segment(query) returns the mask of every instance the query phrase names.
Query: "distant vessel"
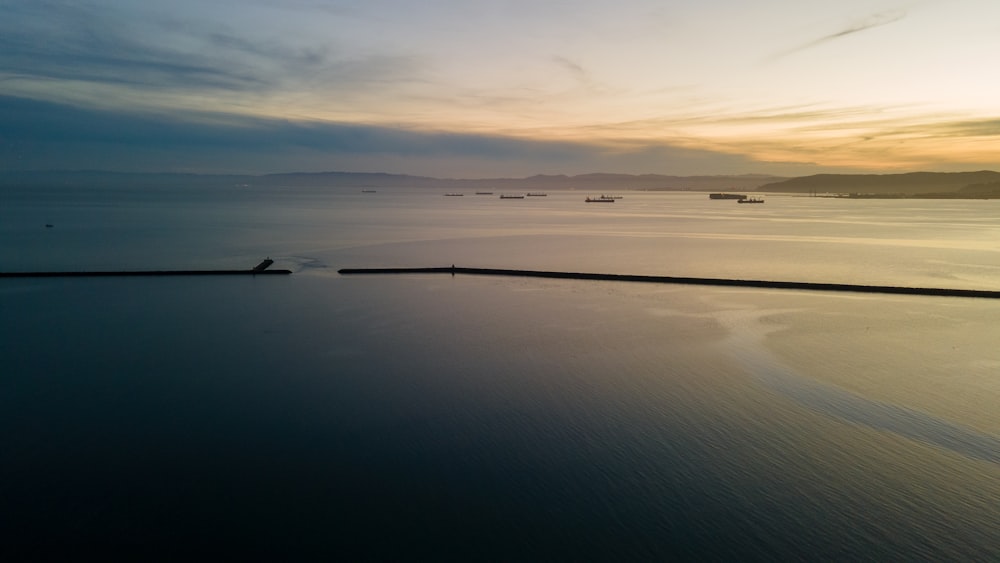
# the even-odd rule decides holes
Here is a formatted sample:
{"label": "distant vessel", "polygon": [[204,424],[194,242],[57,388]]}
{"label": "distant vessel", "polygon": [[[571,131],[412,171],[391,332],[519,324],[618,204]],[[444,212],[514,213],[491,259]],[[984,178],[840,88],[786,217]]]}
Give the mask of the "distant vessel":
{"label": "distant vessel", "polygon": [[548,195],[545,193],[536,192],[533,192],[525,194],[530,197],[544,197]]}
{"label": "distant vessel", "polygon": [[478,192],[477,190],[476,195],[493,195],[493,192],[479,191]]}
{"label": "distant vessel", "polygon": [[513,195],[501,194],[499,199],[524,199],[525,195]]}
{"label": "distant vessel", "polygon": [[446,193],[445,196],[451,197],[455,197],[464,196],[464,194],[462,193]]}
{"label": "distant vessel", "polygon": [[712,193],[709,195],[710,199],[732,199],[741,200],[747,198],[747,194],[722,193]]}
{"label": "distant vessel", "polygon": [[595,198],[587,197],[584,202],[595,202],[610,203],[614,203],[615,199],[608,197],[603,196]]}
{"label": "distant vessel", "polygon": [[599,198],[606,199],[621,199],[624,197],[622,196],[608,195],[602,194]]}
{"label": "distant vessel", "polygon": [[376,190],[372,189],[361,189],[362,193],[376,193]]}
{"label": "distant vessel", "polygon": [[759,198],[745,198],[747,197],[740,199],[736,202],[741,204],[748,203],[764,203],[764,200]]}

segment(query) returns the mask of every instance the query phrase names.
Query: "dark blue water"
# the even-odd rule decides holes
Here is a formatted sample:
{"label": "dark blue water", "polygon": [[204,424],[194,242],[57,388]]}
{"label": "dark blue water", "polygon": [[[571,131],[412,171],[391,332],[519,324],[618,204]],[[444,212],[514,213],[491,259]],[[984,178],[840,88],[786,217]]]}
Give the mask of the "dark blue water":
{"label": "dark blue water", "polygon": [[[108,244],[108,263],[155,252],[184,264],[183,249],[196,238],[212,244],[192,247],[193,262],[241,262],[253,243],[297,270],[291,277],[0,280],[0,454],[3,557],[14,560],[44,560],[59,552],[100,559],[153,559],[722,560],[988,560],[1000,556],[1000,469],[996,461],[996,352],[981,335],[998,304],[910,297],[874,301],[786,292],[461,276],[341,277],[332,272],[348,258],[426,262],[465,252],[470,258],[542,261],[541,250],[561,245],[587,261],[587,248],[566,247],[567,229],[582,220],[607,233],[639,273],[653,256],[639,233],[620,233],[628,217],[573,217],[552,209],[549,235],[541,212],[504,237],[504,218],[473,209],[453,222],[443,221],[437,198],[422,208],[406,198],[383,222],[363,222],[368,203],[356,203],[352,227],[324,226],[324,216],[343,217],[336,198],[324,207],[292,197],[285,206],[193,197],[166,203],[129,201],[122,215],[144,218],[131,228],[111,220],[117,212],[95,211],[106,224],[69,210],[55,231],[78,217],[77,248],[103,247],[87,234],[135,230],[137,242]],[[35,243],[25,261],[58,265],[62,251],[43,251],[57,233],[7,226],[2,236]],[[829,375],[809,358],[849,367]],[[887,383],[912,373],[910,389]],[[859,319],[879,330],[863,340]],[[899,342],[932,340],[915,352]],[[796,342],[796,354],[781,355],[782,342]],[[979,401],[954,403],[972,388]],[[977,450],[959,447],[974,436]]]}

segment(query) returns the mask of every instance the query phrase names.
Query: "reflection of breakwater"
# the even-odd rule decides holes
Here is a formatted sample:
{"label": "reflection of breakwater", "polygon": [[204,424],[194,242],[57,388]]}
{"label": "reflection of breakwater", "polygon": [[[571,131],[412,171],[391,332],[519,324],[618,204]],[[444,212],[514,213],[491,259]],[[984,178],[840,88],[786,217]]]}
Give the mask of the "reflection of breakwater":
{"label": "reflection of breakwater", "polygon": [[814,282],[800,282],[715,278],[593,273],[458,267],[403,268],[347,268],[338,270],[340,274],[393,274],[426,273],[464,274],[609,281],[659,283],[787,289],[804,290],[943,296],[988,298],[1000,299],[1000,291],[986,290],[935,288],[828,283]]}

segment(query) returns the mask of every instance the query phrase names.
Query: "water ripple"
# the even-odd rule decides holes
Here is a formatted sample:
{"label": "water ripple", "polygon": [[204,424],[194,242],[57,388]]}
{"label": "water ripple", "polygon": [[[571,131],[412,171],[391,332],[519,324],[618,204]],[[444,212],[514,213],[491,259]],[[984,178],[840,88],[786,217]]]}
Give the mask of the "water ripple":
{"label": "water ripple", "polygon": [[744,366],[760,383],[810,409],[852,423],[887,432],[954,452],[967,457],[1000,464],[1000,439],[967,427],[950,422],[920,411],[869,399],[841,388],[803,376],[783,363],[763,346],[763,336],[770,330],[759,323],[760,318],[775,311],[729,311],[719,315],[719,319],[733,331],[726,343]]}

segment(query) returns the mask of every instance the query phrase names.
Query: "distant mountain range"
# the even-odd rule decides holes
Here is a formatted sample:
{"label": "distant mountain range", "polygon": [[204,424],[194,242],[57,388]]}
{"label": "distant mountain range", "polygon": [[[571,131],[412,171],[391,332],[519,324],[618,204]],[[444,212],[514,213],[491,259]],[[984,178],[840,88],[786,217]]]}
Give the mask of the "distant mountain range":
{"label": "distant mountain range", "polygon": [[991,171],[947,173],[921,172],[894,174],[823,174],[787,179],[762,185],[758,190],[770,192],[832,194],[846,194],[858,197],[991,197],[996,198],[1000,197],[1000,173]]}
{"label": "distant mountain range", "polygon": [[525,178],[453,179],[383,173],[332,172],[253,175],[168,174],[125,173],[98,171],[13,171],[0,173],[0,186],[105,186],[109,187],[182,185],[187,186],[244,186],[338,188],[383,188],[436,187],[449,190],[472,189],[499,191],[513,191],[573,189],[586,191],[617,190],[682,190],[701,191],[724,190],[753,190],[762,185],[786,179],[782,177],[768,175],[688,176],[610,174],[560,175],[538,175]]}
{"label": "distant mountain range", "polygon": [[944,173],[920,172],[897,174],[822,174],[793,178],[754,174],[744,175],[676,176],[652,174],[634,175],[623,174],[539,175],[524,178],[454,179],[383,173],[330,172],[239,175],[127,173],[100,171],[0,171],[0,186],[15,187],[63,186],[70,187],[263,187],[368,189],[387,188],[432,187],[451,191],[469,189],[504,192],[551,190],[608,191],[644,190],[653,191],[748,191],[850,195],[854,197],[921,197],[1000,198],[1000,173],[991,171]]}

